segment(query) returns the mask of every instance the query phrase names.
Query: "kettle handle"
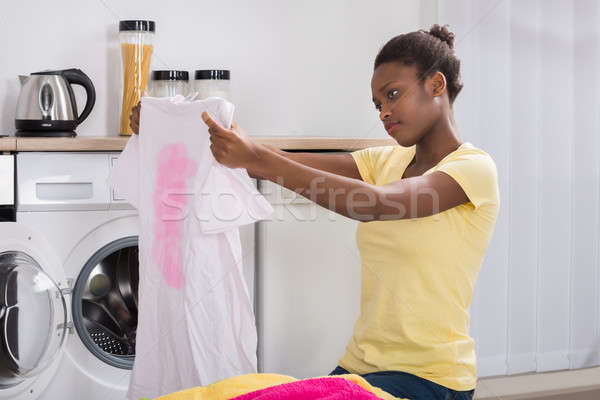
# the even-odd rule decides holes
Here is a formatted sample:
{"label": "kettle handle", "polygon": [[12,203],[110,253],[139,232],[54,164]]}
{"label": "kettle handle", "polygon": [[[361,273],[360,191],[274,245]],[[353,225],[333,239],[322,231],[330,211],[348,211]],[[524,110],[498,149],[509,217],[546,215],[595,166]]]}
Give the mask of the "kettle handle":
{"label": "kettle handle", "polygon": [[81,124],[89,115],[95,103],[96,97],[95,89],[93,84],[89,77],[85,73],[78,69],[68,69],[62,71],[62,75],[69,84],[74,84],[81,85],[85,89],[87,97],[85,106],[81,114],[77,118],[77,125]]}

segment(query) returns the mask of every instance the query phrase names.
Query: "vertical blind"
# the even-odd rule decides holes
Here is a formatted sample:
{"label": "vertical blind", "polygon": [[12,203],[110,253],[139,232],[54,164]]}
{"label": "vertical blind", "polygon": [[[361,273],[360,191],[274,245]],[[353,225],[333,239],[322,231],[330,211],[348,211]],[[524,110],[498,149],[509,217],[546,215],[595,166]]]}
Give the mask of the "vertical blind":
{"label": "vertical blind", "polygon": [[600,98],[600,61],[599,57],[600,3],[592,0],[455,0],[438,2],[438,22],[448,24],[455,35],[455,48],[461,64],[464,87],[454,105],[460,137],[487,151],[494,159],[498,168],[501,205],[496,227],[477,282],[471,310],[471,334],[476,340],[479,377],[541,371],[582,368],[600,364],[600,279],[599,254]]}

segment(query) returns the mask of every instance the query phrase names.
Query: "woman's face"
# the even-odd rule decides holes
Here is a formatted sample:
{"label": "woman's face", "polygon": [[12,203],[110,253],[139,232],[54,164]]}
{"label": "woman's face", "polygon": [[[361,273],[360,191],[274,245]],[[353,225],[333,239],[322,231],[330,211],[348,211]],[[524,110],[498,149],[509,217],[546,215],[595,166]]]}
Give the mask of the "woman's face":
{"label": "woman's face", "polygon": [[373,101],[388,134],[392,137],[401,145],[406,147],[411,146],[420,141],[422,137],[432,126],[438,117],[439,113],[438,102],[433,94],[433,90],[429,90],[430,83],[428,78],[423,82],[418,79],[417,67],[413,65],[408,66],[398,62],[390,62],[379,65],[375,70],[371,82]]}

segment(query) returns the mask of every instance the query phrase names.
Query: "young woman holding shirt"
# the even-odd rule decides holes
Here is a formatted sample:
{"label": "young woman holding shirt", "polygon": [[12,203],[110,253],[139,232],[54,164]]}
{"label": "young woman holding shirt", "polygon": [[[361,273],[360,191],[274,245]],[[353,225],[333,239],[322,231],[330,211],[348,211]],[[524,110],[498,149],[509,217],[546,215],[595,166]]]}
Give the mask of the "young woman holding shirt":
{"label": "young woman holding shirt", "polygon": [[[269,180],[295,191],[328,209],[359,221],[357,240],[362,262],[361,314],[354,325],[354,333],[332,375],[354,373],[395,396],[413,399],[472,399],[476,383],[476,361],[474,341],[468,334],[470,305],[474,286],[485,252],[491,239],[499,207],[499,195],[495,162],[487,153],[471,144],[460,140],[453,113],[453,103],[463,86],[460,79],[460,62],[453,53],[454,35],[444,26],[435,25],[428,31],[421,30],[395,36],[381,49],[375,60],[371,84],[373,103],[387,132],[399,145],[367,148],[346,154],[291,153],[257,143],[234,123],[229,129],[220,126],[205,113],[203,117],[211,135],[211,150],[217,160],[226,166],[245,168],[252,177]],[[136,133],[139,125],[139,107],[132,114],[131,123]]]}

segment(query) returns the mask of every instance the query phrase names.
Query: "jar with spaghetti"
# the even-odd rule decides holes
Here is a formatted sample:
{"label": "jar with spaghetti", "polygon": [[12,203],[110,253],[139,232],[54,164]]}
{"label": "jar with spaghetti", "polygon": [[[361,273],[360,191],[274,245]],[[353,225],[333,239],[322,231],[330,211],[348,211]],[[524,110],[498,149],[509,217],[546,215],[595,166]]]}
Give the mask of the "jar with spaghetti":
{"label": "jar with spaghetti", "polygon": [[155,22],[147,20],[125,20],[119,22],[119,35],[121,48],[122,64],[122,73],[123,77],[122,84],[123,93],[121,105],[120,135],[130,136],[133,133],[129,125],[129,116],[133,107],[137,105],[145,91],[150,71],[150,62],[153,51],[153,43],[155,28]]}

